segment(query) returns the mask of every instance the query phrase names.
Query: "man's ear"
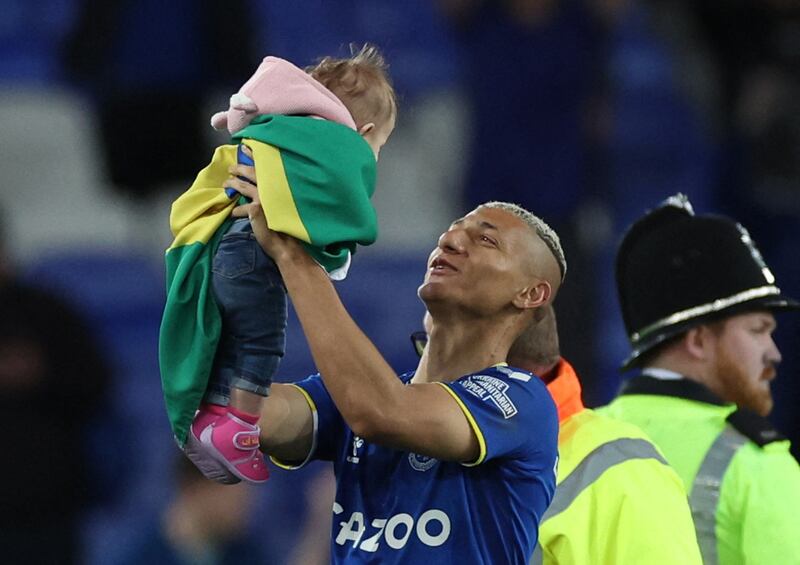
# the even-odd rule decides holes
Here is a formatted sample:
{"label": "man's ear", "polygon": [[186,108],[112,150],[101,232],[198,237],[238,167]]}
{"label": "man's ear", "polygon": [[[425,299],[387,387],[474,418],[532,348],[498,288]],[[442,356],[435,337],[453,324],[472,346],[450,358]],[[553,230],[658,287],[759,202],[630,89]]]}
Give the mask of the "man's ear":
{"label": "man's ear", "polygon": [[358,129],[358,133],[363,136],[374,129],[375,127],[375,123],[371,122],[370,122],[363,125]]}
{"label": "man's ear", "polygon": [[515,296],[513,303],[518,309],[527,309],[540,307],[549,302],[552,295],[552,287],[548,281],[542,280],[530,286],[526,287]]}
{"label": "man's ear", "polygon": [[712,352],[714,343],[716,336],[712,330],[707,326],[703,325],[699,325],[687,331],[683,338],[683,342],[687,352],[696,360],[706,360]]}

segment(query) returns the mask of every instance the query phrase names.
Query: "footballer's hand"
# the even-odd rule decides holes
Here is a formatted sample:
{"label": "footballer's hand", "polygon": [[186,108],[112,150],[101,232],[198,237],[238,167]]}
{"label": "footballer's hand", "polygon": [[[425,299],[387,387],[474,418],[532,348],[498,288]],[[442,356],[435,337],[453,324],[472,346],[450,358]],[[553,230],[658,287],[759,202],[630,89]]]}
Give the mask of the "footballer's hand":
{"label": "footballer's hand", "polygon": [[[261,247],[276,263],[280,269],[288,262],[310,262],[317,265],[310,257],[297,239],[288,235],[269,229],[267,218],[261,205],[257,185],[243,181],[233,176],[229,181],[229,185],[234,188],[242,195],[250,199],[250,203],[238,206],[233,209],[232,215],[236,217],[248,217],[255,237]],[[238,165],[231,168],[232,175],[239,175],[245,169],[252,169],[252,167]]]}

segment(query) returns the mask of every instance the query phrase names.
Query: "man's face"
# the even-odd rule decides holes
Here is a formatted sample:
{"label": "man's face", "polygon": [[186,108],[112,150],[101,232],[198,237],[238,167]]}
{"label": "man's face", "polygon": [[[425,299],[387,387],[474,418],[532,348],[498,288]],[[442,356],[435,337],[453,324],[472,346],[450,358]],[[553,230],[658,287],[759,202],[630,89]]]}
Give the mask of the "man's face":
{"label": "man's face", "polygon": [[717,337],[715,349],[716,371],[715,380],[721,390],[715,391],[726,400],[765,416],[771,412],[773,405],[770,383],[776,376],[776,366],[782,358],[772,338],[776,325],[774,316],[768,311],[759,311],[731,317],[725,321],[721,331]]}
{"label": "man's face", "polygon": [[509,306],[517,293],[537,279],[530,266],[536,236],[525,222],[511,213],[501,209],[480,207],[452,223],[448,230],[440,236],[437,246],[430,255],[424,281],[417,292],[426,305],[441,302],[458,304],[463,308],[477,312],[494,312]]}

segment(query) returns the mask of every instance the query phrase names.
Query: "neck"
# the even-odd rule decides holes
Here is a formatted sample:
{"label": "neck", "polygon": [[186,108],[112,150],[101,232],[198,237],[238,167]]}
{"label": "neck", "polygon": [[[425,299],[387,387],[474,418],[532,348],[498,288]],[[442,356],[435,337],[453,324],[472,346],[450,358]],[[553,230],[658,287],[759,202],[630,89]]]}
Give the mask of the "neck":
{"label": "neck", "polygon": [[710,388],[710,382],[707,369],[703,364],[673,352],[668,351],[654,359],[643,368],[643,373],[651,372],[657,378],[665,372],[681,375],[683,377],[700,383]]}
{"label": "neck", "polygon": [[558,377],[559,371],[558,372],[560,362],[543,365],[533,365],[529,368],[526,366],[519,364],[517,366],[524,368],[540,378],[545,384],[548,384]]}
{"label": "neck", "polygon": [[511,345],[517,336],[516,321],[506,318],[499,320],[473,319],[466,320],[447,320],[435,321],[430,329],[428,343],[420,360],[414,379],[414,383],[433,382],[448,382],[467,374],[504,362]]}

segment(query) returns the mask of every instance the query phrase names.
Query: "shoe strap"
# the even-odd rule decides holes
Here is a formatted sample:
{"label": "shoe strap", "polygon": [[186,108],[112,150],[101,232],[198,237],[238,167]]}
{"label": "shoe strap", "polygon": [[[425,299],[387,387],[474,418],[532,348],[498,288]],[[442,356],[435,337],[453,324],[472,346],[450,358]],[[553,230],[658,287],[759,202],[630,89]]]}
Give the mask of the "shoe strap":
{"label": "shoe strap", "polygon": [[239,432],[233,436],[233,442],[236,447],[241,450],[255,450],[259,448],[260,444],[260,430],[258,429]]}

